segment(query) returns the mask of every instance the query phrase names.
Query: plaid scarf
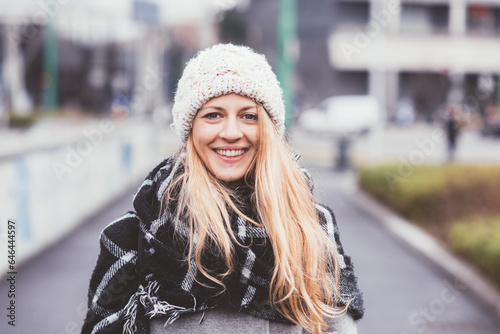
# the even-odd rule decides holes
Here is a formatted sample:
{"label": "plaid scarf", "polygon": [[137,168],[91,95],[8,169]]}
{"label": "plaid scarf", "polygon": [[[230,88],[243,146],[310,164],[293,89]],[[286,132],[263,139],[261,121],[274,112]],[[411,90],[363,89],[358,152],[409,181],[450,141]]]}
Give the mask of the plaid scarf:
{"label": "plaid scarf", "polygon": [[[230,305],[236,309],[271,321],[291,323],[270,305],[269,289],[274,263],[273,251],[265,230],[250,223],[235,213],[231,214],[231,225],[234,233],[243,247],[235,245],[235,269],[223,279],[226,291],[199,272],[193,257],[188,255],[189,226],[184,222],[175,220],[175,204],[170,203],[159,216],[161,198],[174,176],[182,167],[177,159],[170,157],[157,166],[144,181],[134,197],[135,212],[129,212],[111,223],[102,231],[100,239],[101,251],[90,281],[88,311],[81,333],[149,333],[149,318],[164,317],[168,325],[184,314],[206,310],[223,304]],[[357,285],[350,258],[344,254],[334,216],[330,208],[317,204],[317,208],[322,226],[336,243],[341,274],[340,279],[341,305],[347,300],[351,300],[348,312],[357,320],[363,316],[363,301]],[[221,256],[209,248],[202,257],[204,267],[213,277],[223,273],[227,268]],[[253,219],[252,208],[244,208],[243,212]],[[191,272],[186,260],[191,257]]]}

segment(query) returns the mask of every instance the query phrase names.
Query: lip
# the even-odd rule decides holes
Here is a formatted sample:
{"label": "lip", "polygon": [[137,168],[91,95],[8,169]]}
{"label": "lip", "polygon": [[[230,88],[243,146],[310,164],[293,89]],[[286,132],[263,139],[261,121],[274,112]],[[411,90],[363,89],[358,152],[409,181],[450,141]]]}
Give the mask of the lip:
{"label": "lip", "polygon": [[[247,154],[250,148],[246,147],[222,146],[224,147],[220,147],[214,148],[212,150],[217,157],[221,160],[225,162],[234,163],[238,162],[244,159],[244,158]],[[243,154],[236,156],[232,157],[224,156],[218,153],[217,150],[243,150],[244,152]]]}
{"label": "lip", "polygon": [[221,146],[219,147],[215,147],[211,149],[213,150],[248,150],[249,148],[250,147],[233,146]]}

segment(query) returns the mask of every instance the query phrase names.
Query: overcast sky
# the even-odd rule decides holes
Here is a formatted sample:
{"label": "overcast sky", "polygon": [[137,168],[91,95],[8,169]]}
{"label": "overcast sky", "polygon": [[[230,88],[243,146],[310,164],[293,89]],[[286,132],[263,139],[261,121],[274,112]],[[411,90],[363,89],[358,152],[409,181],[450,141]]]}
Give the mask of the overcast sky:
{"label": "overcast sky", "polygon": [[[16,18],[32,18],[40,13],[52,16],[59,16],[60,13],[66,14],[73,11],[92,11],[96,18],[103,17],[110,19],[127,19],[131,17],[132,4],[133,0],[0,0],[1,9],[0,16],[1,20]],[[198,20],[202,17],[209,11],[214,11],[231,8],[238,2],[246,2],[239,0],[147,0],[147,2],[158,4],[162,23],[170,24],[177,23],[184,21]]]}
{"label": "overcast sky", "polygon": [[[0,22],[35,23],[41,22],[46,23],[50,18],[59,24],[59,33],[72,39],[94,41],[104,41],[109,39],[122,40],[133,39],[142,34],[143,26],[135,23],[132,19],[133,0],[0,0]],[[161,24],[170,25],[191,22],[198,22],[210,20],[217,11],[234,7],[238,3],[247,3],[249,0],[147,0],[148,3],[157,3]]]}

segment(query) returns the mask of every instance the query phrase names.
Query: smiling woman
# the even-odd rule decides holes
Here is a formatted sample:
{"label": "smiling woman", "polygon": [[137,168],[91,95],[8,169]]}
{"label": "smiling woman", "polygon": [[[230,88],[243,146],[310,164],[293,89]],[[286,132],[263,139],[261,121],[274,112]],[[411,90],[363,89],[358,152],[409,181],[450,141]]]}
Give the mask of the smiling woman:
{"label": "smiling woman", "polygon": [[218,179],[227,183],[231,188],[235,188],[241,181],[254,162],[259,142],[258,106],[252,99],[236,94],[229,94],[211,99],[200,109],[194,119],[192,131],[190,138],[197,153],[208,170]]}
{"label": "smiling woman", "polygon": [[173,129],[184,141],[175,155],[166,159],[151,172],[134,196],[134,209],[107,226],[101,234],[101,252],[90,282],[89,295],[89,310],[81,333],[303,333],[323,333],[335,331],[341,334],[356,333],[356,321],[363,316],[363,304],[350,258],[343,251],[334,215],[329,208],[316,202],[312,192],[312,181],[306,171],[300,167],[293,152],[284,141],[284,105],[279,82],[265,58],[247,47],[219,44],[201,52],[188,63],[179,82],[173,109]]}

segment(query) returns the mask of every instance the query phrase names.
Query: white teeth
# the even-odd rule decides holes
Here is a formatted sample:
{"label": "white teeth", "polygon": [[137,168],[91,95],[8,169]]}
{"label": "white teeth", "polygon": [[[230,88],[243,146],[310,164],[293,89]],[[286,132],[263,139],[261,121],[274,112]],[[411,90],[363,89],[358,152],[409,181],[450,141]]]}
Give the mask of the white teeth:
{"label": "white teeth", "polygon": [[228,157],[233,157],[241,155],[246,151],[241,149],[239,150],[216,150],[216,152],[220,155]]}

